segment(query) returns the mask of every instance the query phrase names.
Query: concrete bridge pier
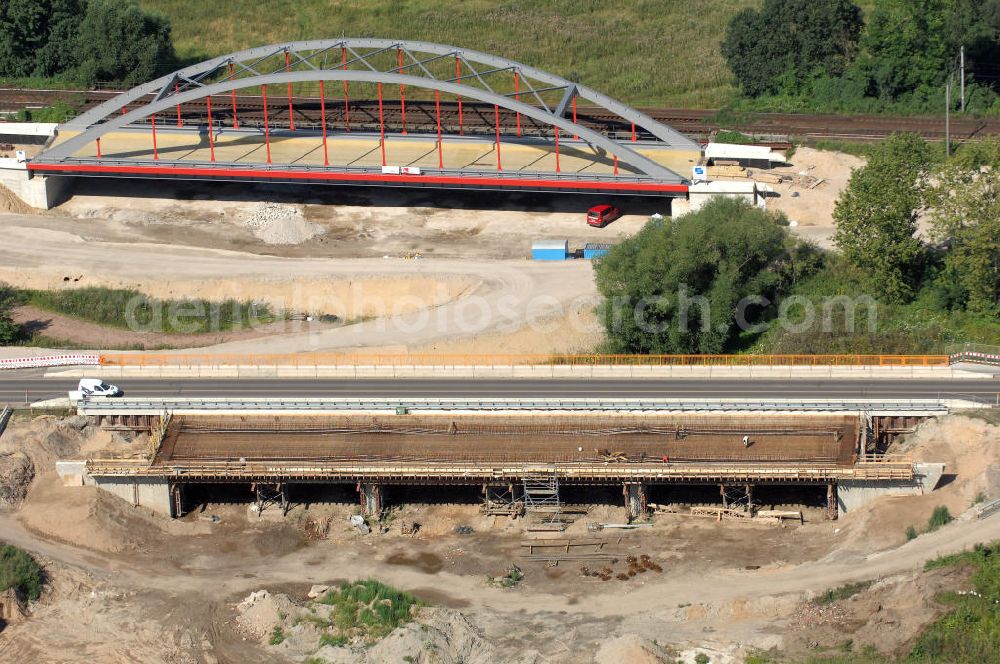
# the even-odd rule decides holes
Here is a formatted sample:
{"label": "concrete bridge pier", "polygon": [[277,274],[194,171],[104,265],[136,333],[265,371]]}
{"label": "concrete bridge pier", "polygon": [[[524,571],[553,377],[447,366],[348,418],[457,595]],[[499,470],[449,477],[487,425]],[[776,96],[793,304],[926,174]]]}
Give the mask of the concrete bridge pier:
{"label": "concrete bridge pier", "polygon": [[638,520],[645,520],[647,517],[647,493],[645,484],[637,483],[624,483],[623,492],[627,514],[627,519],[629,523]]}
{"label": "concrete bridge pier", "polygon": [[383,510],[383,505],[382,488],[381,484],[367,483],[358,483],[358,490],[360,498],[362,516],[376,519],[380,518]]}
{"label": "concrete bridge pier", "polygon": [[838,486],[836,482],[830,482],[827,486],[827,513],[829,520],[837,520],[839,515],[838,502]]}

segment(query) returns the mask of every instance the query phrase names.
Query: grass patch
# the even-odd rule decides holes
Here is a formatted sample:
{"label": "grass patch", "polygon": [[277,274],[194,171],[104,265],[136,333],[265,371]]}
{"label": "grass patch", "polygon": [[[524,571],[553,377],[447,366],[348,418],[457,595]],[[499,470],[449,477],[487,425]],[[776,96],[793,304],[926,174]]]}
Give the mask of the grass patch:
{"label": "grass patch", "polygon": [[826,591],[812,600],[815,605],[826,605],[838,601],[847,599],[865,590],[871,586],[873,582],[872,580],[846,584]]}
{"label": "grass patch", "polygon": [[[15,121],[20,122],[55,123],[61,123],[73,118],[76,114],[74,107],[65,102],[59,102],[53,106],[31,109],[22,109],[17,112],[15,116]],[[78,105],[83,101],[82,96]]]}
{"label": "grass patch", "polygon": [[996,653],[1000,652],[1000,554],[1000,541],[989,544],[979,544],[972,550],[932,560],[925,565],[925,570],[953,567],[971,567],[973,571],[971,578],[973,592],[960,594],[956,592],[944,593],[937,599],[954,607],[951,612],[931,625],[919,639],[909,657],[910,661],[923,662],[953,662],[958,664],[996,661]]}
{"label": "grass patch", "polygon": [[807,146],[819,150],[840,152],[867,159],[870,154],[872,149],[878,143],[871,143],[851,141],[835,139],[820,139],[808,143]]}
{"label": "grass patch", "polygon": [[[256,0],[233,0],[223,3],[193,3],[188,0],[140,0],[140,6],[163,14],[171,20],[173,40],[179,57],[188,62],[260,45],[307,39],[331,38],[331,25],[337,35],[422,40],[476,49],[509,58],[559,74],[634,105],[716,108],[735,98],[738,92],[718,48],[729,18],[744,7],[757,4],[752,0],[707,0],[694,12],[684,3],[641,1],[623,3],[565,0],[542,0],[497,3],[486,0],[441,3],[435,0],[375,0],[335,3],[324,0],[300,0],[294,3],[262,3]],[[602,42],[615,45],[613,56],[594,44],[598,34]]]}
{"label": "grass patch", "polygon": [[726,130],[720,130],[714,138],[714,142],[721,143],[743,145],[748,145],[757,142],[757,139],[753,136],[738,131]]}
{"label": "grass patch", "polygon": [[286,636],[284,633],[283,629],[280,625],[276,625],[273,629],[269,638],[268,643],[271,645],[279,645],[285,640]]}
{"label": "grass patch", "polygon": [[114,289],[100,286],[56,291],[42,290],[20,290],[17,295],[20,303],[92,323],[136,331],[176,334],[195,334],[236,330],[255,325],[273,322],[276,318],[267,305],[233,299],[217,302],[201,299],[164,300],[150,297],[133,289]]}
{"label": "grass patch", "polygon": [[937,506],[928,521],[927,532],[932,532],[954,520],[946,506]]}
{"label": "grass patch", "polygon": [[15,546],[5,544],[0,546],[0,592],[12,588],[21,598],[32,601],[40,597],[45,578],[44,572],[30,554]]}
{"label": "grass patch", "polygon": [[396,628],[411,621],[413,609],[423,604],[411,595],[371,579],[341,584],[338,589],[327,592],[317,602],[334,607],[332,614],[334,633],[324,635],[342,645],[355,638],[370,643],[383,638]]}
{"label": "grass patch", "polygon": [[523,571],[516,565],[511,564],[503,576],[495,577],[487,576],[487,584],[491,586],[496,586],[506,588],[511,588],[517,586],[524,577]]}
{"label": "grass patch", "polygon": [[344,646],[348,643],[348,639],[344,636],[340,635],[336,635],[328,633],[325,633],[320,636],[319,643],[319,647],[327,646],[338,647]]}

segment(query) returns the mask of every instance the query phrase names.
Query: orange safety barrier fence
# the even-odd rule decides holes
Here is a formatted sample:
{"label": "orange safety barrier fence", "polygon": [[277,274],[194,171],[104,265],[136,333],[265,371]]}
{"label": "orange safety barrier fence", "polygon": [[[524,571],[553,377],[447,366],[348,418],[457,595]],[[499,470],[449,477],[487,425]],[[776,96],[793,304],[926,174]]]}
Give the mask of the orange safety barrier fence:
{"label": "orange safety barrier fence", "polygon": [[101,364],[107,366],[154,367],[161,366],[234,366],[330,367],[343,366],[512,366],[535,365],[599,366],[841,366],[937,367],[949,365],[949,357],[945,355],[664,355],[532,354],[394,354],[336,353],[264,354],[151,353],[107,353],[100,356]]}

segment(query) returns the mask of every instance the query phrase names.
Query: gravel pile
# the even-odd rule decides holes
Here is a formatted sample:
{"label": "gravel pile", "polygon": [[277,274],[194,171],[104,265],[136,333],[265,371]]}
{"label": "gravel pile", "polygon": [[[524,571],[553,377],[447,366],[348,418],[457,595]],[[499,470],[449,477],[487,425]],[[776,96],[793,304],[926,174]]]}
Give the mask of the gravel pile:
{"label": "gravel pile", "polygon": [[276,245],[295,245],[303,243],[324,232],[322,227],[308,221],[304,218],[300,209],[296,207],[271,203],[264,203],[255,207],[244,222],[244,226],[253,233],[253,235],[267,244]]}
{"label": "gravel pile", "polygon": [[0,507],[9,508],[17,507],[26,497],[28,488],[34,476],[34,466],[29,457],[20,451],[10,453],[0,453]]}

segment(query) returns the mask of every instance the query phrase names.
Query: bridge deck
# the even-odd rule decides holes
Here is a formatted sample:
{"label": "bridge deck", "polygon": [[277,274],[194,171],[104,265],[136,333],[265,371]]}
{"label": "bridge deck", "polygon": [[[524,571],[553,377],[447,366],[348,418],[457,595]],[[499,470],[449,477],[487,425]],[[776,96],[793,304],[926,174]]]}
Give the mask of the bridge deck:
{"label": "bridge deck", "polygon": [[[172,418],[155,463],[174,464],[196,461],[347,461],[370,460],[504,463],[509,462],[601,462],[605,451],[633,461],[669,459],[679,461],[774,462],[813,462],[850,464],[856,441],[856,417],[848,416],[749,417],[743,416],[657,416],[586,419],[566,417],[505,418],[498,420],[457,416],[377,416],[363,417],[312,416],[248,417],[176,416]],[[750,446],[742,445],[743,436],[750,436]]]}
{"label": "bridge deck", "polygon": [[[912,466],[906,462],[853,463],[858,424],[856,416],[808,416],[670,415],[587,418],[568,416],[513,416],[501,419],[470,416],[173,416],[153,461],[91,460],[87,472],[104,477],[160,477],[182,482],[294,481],[329,482],[377,481],[466,484],[514,481],[527,475],[556,472],[566,482],[586,483],[647,482],[716,482],[817,483],[847,479],[912,479]],[[743,446],[743,436],[749,436],[750,446]]]}
{"label": "bridge deck", "polygon": [[[172,170],[180,176],[180,168],[197,169],[207,178],[227,170],[238,170],[247,176],[265,177],[286,170],[310,170],[315,179],[337,180],[343,174],[365,175],[374,180],[383,180],[380,141],[378,134],[331,133],[326,144],[329,167],[325,167],[321,133],[301,130],[270,133],[271,166],[267,165],[267,149],[262,131],[250,129],[220,131],[214,139],[215,164],[211,162],[212,151],[206,132],[194,129],[165,128],[157,131],[157,158],[155,160],[150,130],[132,129],[110,133],[102,138],[100,160],[94,143],[64,162],[46,163],[44,155],[29,166],[32,170],[79,174],[148,174],[166,176]],[[508,180],[512,188],[518,187],[517,180],[528,179],[551,181],[551,189],[587,182],[609,190],[645,190],[663,193],[683,193],[687,187],[673,183],[663,183],[632,173],[623,162],[616,178],[613,158],[580,141],[560,140],[558,176],[554,144],[539,139],[502,139],[500,148],[503,171],[498,172],[495,142],[483,137],[445,137],[442,144],[444,170],[440,170],[435,136],[413,134],[388,136],[385,143],[386,165],[421,168],[422,174],[414,178],[414,184],[431,183],[434,176],[466,177],[471,186],[488,176]],[[636,151],[684,176],[700,158],[699,153],[639,143]],[[56,144],[76,134],[66,130],[61,132]]]}

